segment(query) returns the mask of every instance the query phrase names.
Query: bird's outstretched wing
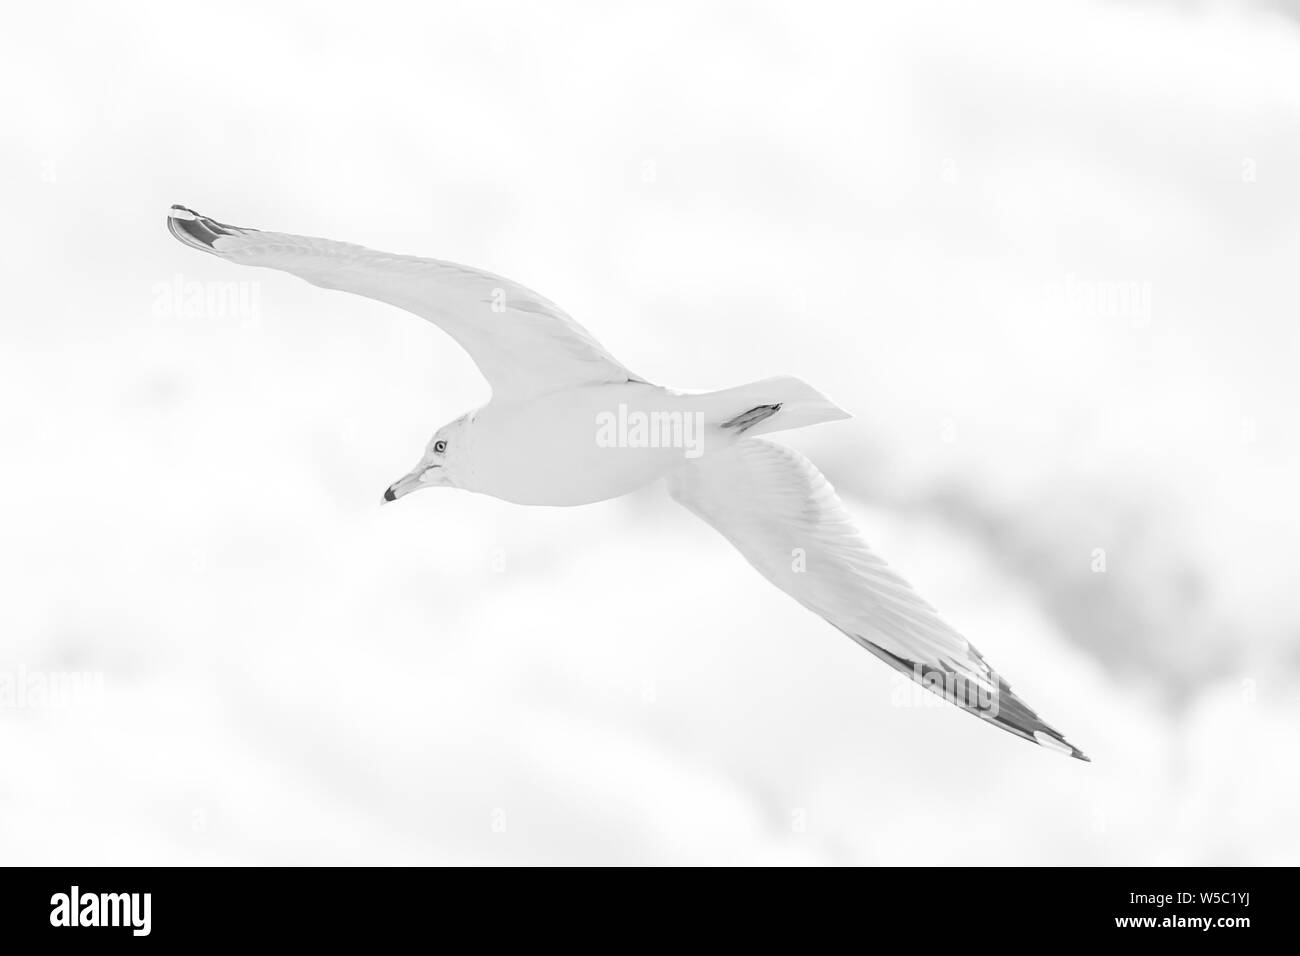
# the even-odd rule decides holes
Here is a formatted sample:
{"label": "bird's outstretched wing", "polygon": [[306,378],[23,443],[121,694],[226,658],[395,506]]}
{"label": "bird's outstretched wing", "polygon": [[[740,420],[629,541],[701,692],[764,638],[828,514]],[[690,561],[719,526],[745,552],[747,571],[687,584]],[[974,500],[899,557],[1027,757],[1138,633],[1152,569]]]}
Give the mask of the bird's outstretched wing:
{"label": "bird's outstretched wing", "polygon": [[556,306],[525,287],[490,273],[444,261],[374,251],[355,244],[225,225],[181,206],[172,206],[167,227],[182,243],[240,264],[267,267],[291,273],[316,286],[350,292],[395,305],[433,322],[454,338],[471,355],[497,396],[525,398],[568,386],[641,380],[617,361],[591,335]]}
{"label": "bird's outstretched wing", "polygon": [[761,439],[747,439],[722,452],[679,467],[669,479],[671,497],[721,532],[765,577],[887,663],[954,704],[1020,737],[1084,760],[1089,759],[1019,699],[972,645],[952,628],[864,543],[830,484],[811,462],[792,449]]}

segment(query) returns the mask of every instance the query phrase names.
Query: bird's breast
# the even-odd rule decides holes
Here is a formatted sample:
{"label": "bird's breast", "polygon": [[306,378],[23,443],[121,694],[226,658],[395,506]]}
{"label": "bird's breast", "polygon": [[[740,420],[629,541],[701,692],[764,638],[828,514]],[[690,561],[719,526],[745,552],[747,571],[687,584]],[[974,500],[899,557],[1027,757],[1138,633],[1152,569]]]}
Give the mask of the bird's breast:
{"label": "bird's breast", "polygon": [[588,386],[556,393],[526,402],[487,405],[474,420],[470,477],[471,489],[516,503],[542,505],[578,505],[622,496],[654,481],[703,450],[705,424],[678,396],[654,385],[632,384]]}

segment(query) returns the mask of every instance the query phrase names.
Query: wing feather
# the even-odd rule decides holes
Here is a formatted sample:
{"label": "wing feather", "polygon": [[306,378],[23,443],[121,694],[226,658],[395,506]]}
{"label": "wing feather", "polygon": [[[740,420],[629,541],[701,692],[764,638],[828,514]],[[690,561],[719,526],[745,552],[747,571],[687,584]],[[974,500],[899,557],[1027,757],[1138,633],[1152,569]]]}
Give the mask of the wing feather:
{"label": "wing feather", "polygon": [[727,450],[681,467],[670,476],[669,490],[673,498],[718,530],[763,576],[894,668],[958,706],[1018,736],[1081,759],[1088,759],[1017,697],[986,660],[864,542],[831,485],[811,462],[794,450],[763,439],[741,440]]}
{"label": "wing feather", "polygon": [[498,396],[523,398],[569,386],[642,381],[609,354],[591,334],[551,302],[531,290],[504,277],[451,262],[379,252],[350,243],[226,225],[176,205],[167,219],[170,231],[185,244],[239,264],[265,267],[287,272],[319,287],[354,293],[405,309],[441,327],[470,354]]}

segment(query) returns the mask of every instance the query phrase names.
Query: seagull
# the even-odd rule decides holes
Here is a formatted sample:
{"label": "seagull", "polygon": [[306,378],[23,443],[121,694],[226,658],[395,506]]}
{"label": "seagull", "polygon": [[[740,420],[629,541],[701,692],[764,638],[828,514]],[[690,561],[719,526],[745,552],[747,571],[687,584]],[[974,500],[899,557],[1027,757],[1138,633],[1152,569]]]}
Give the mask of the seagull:
{"label": "seagull", "polygon": [[949,702],[1014,735],[1081,760],[1089,759],[1026,705],[984,658],[865,543],[829,482],[804,455],[759,435],[849,418],[849,414],[797,377],[775,377],[715,392],[686,392],[654,385],[628,369],[560,308],[522,285],[481,270],[445,261],[379,252],[354,244],[223,224],[178,204],[168,214],[168,230],[183,244],[238,264],[285,271],[319,287],[358,294],[412,312],[441,328],[468,352],[492,388],[491,401],[436,430],[411,472],[389,485],[383,496],[388,503],[425,487],[454,487],[524,505],[575,506],[619,497],[664,478],[671,497],[718,531],[768,580],[893,668]]}

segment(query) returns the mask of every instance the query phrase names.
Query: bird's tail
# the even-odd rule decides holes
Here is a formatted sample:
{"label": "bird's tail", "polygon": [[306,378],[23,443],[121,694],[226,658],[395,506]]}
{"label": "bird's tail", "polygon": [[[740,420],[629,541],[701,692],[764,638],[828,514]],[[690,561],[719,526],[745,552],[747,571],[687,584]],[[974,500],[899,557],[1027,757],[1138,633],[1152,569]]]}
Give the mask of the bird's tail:
{"label": "bird's tail", "polygon": [[695,396],[710,423],[745,437],[851,418],[850,414],[802,380],[788,375],[766,379],[719,391],[702,393]]}

